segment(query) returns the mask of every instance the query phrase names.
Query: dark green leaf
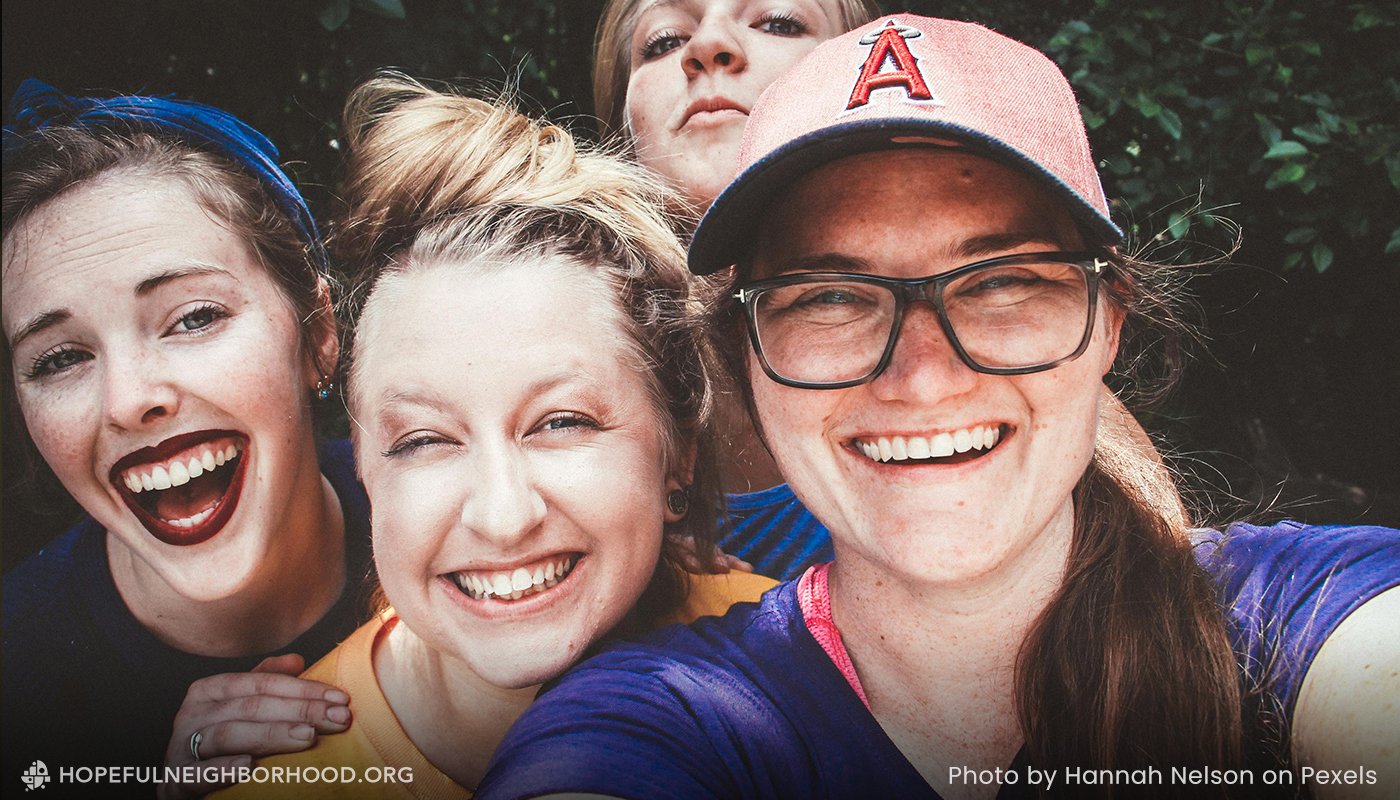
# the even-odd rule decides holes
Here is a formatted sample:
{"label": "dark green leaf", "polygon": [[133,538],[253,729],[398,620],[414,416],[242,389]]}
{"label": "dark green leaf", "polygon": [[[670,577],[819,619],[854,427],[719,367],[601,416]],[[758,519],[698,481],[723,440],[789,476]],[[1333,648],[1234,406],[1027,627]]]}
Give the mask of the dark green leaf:
{"label": "dark green leaf", "polygon": [[1162,108],[1159,112],[1156,118],[1160,127],[1165,131],[1175,140],[1180,140],[1182,133],[1182,123],[1179,116],[1170,109]]}
{"label": "dark green leaf", "polygon": [[1306,244],[1314,240],[1317,235],[1316,229],[1311,227],[1299,227],[1291,231],[1284,237],[1284,241],[1288,244],[1293,245],[1299,245]]}
{"label": "dark green leaf", "polygon": [[1189,215],[1180,211],[1171,213],[1167,230],[1173,239],[1180,239],[1188,232],[1191,222]]}
{"label": "dark green leaf", "polygon": [[1273,57],[1274,53],[1273,48],[1266,45],[1256,43],[1248,46],[1245,53],[1247,63],[1252,66]]}
{"label": "dark green leaf", "polygon": [[1302,140],[1312,144],[1325,144],[1330,142],[1330,136],[1322,123],[1310,123],[1305,125],[1293,126],[1292,133]]}
{"label": "dark green leaf", "polygon": [[1388,254],[1392,254],[1400,252],[1400,228],[1396,228],[1392,233],[1389,241],[1385,247],[1384,253]]}
{"label": "dark green leaf", "polygon": [[1298,182],[1305,174],[1307,169],[1304,165],[1296,163],[1286,163],[1280,167],[1272,174],[1266,183],[1266,188],[1273,189],[1279,185]]}
{"label": "dark green leaf", "polygon": [[1322,241],[1318,241],[1314,245],[1311,252],[1311,257],[1317,272],[1320,274],[1326,271],[1331,265],[1333,261],[1333,252],[1329,246]]}
{"label": "dark green leaf", "polygon": [[1273,144],[1265,154],[1264,159],[1280,159],[1305,155],[1309,152],[1305,146],[1298,142],[1290,140],[1282,140]]}
{"label": "dark green leaf", "polygon": [[318,14],[318,20],[327,31],[336,31],[343,25],[350,15],[350,0],[330,0]]}

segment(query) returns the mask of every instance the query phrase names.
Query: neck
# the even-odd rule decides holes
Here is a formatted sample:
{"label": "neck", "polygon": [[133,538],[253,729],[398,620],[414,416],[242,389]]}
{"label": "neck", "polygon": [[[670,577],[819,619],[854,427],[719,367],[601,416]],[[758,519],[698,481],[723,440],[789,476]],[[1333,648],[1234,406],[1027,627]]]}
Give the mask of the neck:
{"label": "neck", "polygon": [[108,564],[120,596],[137,620],[162,642],[190,654],[232,658],[269,652],[289,644],[319,621],[337,601],[346,583],[344,519],[338,497],[328,481],[320,474],[313,448],[293,496],[296,500],[285,516],[257,570],[239,590],[226,597],[205,601],[193,600],[175,590],[116,536],[106,535]]}
{"label": "neck", "polygon": [[1072,504],[1068,502],[1030,546],[985,574],[959,581],[930,581],[869,562],[841,548],[839,539],[830,578],[831,610],[875,716],[895,744],[933,787],[947,798],[994,797],[999,787],[953,785],[948,781],[949,767],[974,766],[979,770],[1009,767],[1023,741],[1015,701],[1015,664],[1023,640],[1062,582],[1073,531]]}
{"label": "neck", "polygon": [[400,622],[374,652],[375,675],[390,706],[412,743],[433,766],[463,787],[475,788],[483,777],[490,759],[512,725],[533,701],[539,686],[505,689],[488,684],[457,658],[431,648]]}

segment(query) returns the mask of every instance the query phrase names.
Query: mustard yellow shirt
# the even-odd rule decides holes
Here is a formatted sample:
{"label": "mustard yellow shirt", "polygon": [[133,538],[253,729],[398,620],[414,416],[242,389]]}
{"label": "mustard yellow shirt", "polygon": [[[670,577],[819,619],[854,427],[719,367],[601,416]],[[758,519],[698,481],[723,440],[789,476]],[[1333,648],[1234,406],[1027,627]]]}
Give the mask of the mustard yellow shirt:
{"label": "mustard yellow shirt", "polygon": [[[258,800],[262,798],[295,798],[299,800],[331,800],[335,798],[371,798],[375,800],[470,800],[473,792],[459,785],[429,763],[404,732],[374,676],[373,655],[377,644],[398,620],[390,608],[359,628],[344,642],[301,676],[343,688],[351,697],[352,724],[342,733],[319,736],[315,745],[308,750],[256,759],[253,776],[263,776],[263,782],[251,781],[211,794],[211,800]],[[686,603],[666,621],[688,622],[709,615],[723,615],[734,602],[755,602],[777,582],[759,575],[735,572],[720,575],[690,576],[690,592]],[[300,780],[310,768],[318,770],[315,781]],[[341,780],[350,775],[343,767],[355,772],[349,783]],[[336,780],[329,782],[319,779],[331,774]]]}

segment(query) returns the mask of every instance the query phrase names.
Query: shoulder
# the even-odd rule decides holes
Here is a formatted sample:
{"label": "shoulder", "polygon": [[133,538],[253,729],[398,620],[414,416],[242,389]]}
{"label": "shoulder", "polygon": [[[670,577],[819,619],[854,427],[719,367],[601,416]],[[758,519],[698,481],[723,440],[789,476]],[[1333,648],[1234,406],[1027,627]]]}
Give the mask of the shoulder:
{"label": "shoulder", "polygon": [[88,598],[93,592],[91,572],[100,569],[107,576],[103,543],[104,530],[89,518],[53,541],[39,553],[26,560],[3,577],[3,650],[5,657],[7,690],[12,666],[20,659],[45,659],[53,655],[44,648],[44,643],[73,645],[85,637],[79,633],[89,615],[85,612]]}
{"label": "shoulder", "polygon": [[[759,604],[740,603],[722,617],[705,617],[688,626],[670,626],[633,642],[619,642],[575,668],[525,712],[499,748],[478,796],[485,800],[530,797],[562,791],[652,797],[724,797],[745,795],[755,783],[800,781],[814,774],[818,758],[806,746],[814,739],[838,739],[850,728],[842,724],[848,714],[862,713],[865,709],[815,642],[796,635],[806,629],[796,605],[794,586],[788,582],[766,593]],[[850,711],[842,701],[843,689],[859,711]]]}
{"label": "shoulder", "polygon": [[760,575],[736,571],[725,574],[689,575],[689,591],[685,603],[662,623],[677,622],[688,623],[705,616],[719,616],[725,614],[737,603],[754,603],[759,601],[764,593],[778,584],[776,580]]}
{"label": "shoulder", "polygon": [[[342,796],[344,789],[338,782],[304,781],[299,778],[304,771],[349,768],[355,770],[357,778],[364,778],[367,769],[378,779],[388,766],[374,739],[386,737],[384,726],[390,726],[387,736],[397,744],[408,742],[390,711],[385,719],[386,702],[373,674],[372,659],[373,645],[388,616],[379,615],[359,628],[344,642],[299,676],[344,688],[351,697],[351,725],[339,734],[319,735],[310,749],[260,758],[251,766],[268,780],[242,783],[209,796],[221,800],[239,800],[243,798],[326,798]],[[371,788],[356,796],[379,798],[405,798],[413,796],[397,780],[384,783],[376,780]]]}
{"label": "shoulder", "polygon": [[1291,521],[1271,526],[1233,525],[1224,532],[1199,532],[1196,537],[1198,560],[1215,577],[1226,614],[1232,624],[1248,673],[1277,697],[1285,715],[1290,714],[1305,674],[1324,643],[1347,617],[1387,589],[1400,585],[1400,530],[1370,526],[1309,526]]}
{"label": "shoulder", "polygon": [[[1400,637],[1396,636],[1400,610],[1400,586],[1385,591],[1361,605],[1336,627],[1309,665],[1293,714],[1293,744],[1300,765],[1339,771],[1361,768],[1360,785],[1346,788],[1358,796],[1387,797],[1394,789],[1394,777],[1400,774],[1400,751],[1395,746],[1395,732],[1400,730],[1400,710],[1394,699],[1400,696]],[[1317,789],[1318,796],[1329,796],[1324,788]]]}

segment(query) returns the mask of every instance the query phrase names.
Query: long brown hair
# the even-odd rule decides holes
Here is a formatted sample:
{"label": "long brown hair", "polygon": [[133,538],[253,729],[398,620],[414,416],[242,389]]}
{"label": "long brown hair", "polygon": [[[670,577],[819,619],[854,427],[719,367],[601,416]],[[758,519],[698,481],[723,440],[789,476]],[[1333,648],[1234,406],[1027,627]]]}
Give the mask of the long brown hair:
{"label": "long brown hair", "polygon": [[[661,561],[631,620],[639,626],[676,608],[687,591],[682,552],[689,546],[712,570],[722,508],[711,429],[713,357],[705,337],[689,323],[690,290],[678,236],[662,212],[661,190],[641,168],[600,151],[581,148],[565,129],[524,116],[504,101],[495,103],[433,90],[401,75],[387,74],[358,87],[346,104],[346,129],[351,152],[343,196],[349,209],[332,239],[336,253],[352,272],[366,301],[377,285],[406,273],[453,264],[454,268],[483,269],[557,258],[586,270],[610,289],[650,385],[657,424],[667,445],[667,471],[687,486],[690,510],[680,522],[666,523]],[[353,414],[357,405],[356,372],[352,346],[348,397]],[[690,480],[683,479],[691,447],[696,457]]]}
{"label": "long brown hair", "polygon": [[[1261,713],[1260,686],[1244,686],[1213,581],[1196,560],[1190,536],[1178,516],[1157,503],[1160,488],[1144,487],[1121,455],[1097,446],[1091,463],[1073,491],[1075,525],[1065,578],[1021,645],[1016,666],[1015,702],[1031,763],[1038,768],[1134,769],[1208,766],[1220,769],[1285,766],[1288,760],[1287,733]],[[1124,312],[1123,342],[1142,337],[1158,340],[1164,381],[1173,382],[1182,362],[1182,346],[1187,330],[1175,308],[1176,282],[1171,269],[1106,250],[1113,272],[1104,284],[1106,299]],[[744,265],[709,279],[704,323],[716,340],[722,363],[744,390],[751,414],[754,410],[748,372],[748,337],[732,288]],[[1050,794],[1077,797],[1178,797],[1182,791],[1165,777],[1161,786],[1056,785]],[[1193,786],[1192,797],[1239,796],[1238,786]],[[1124,357],[1120,348],[1119,368],[1140,369],[1142,357]]]}

